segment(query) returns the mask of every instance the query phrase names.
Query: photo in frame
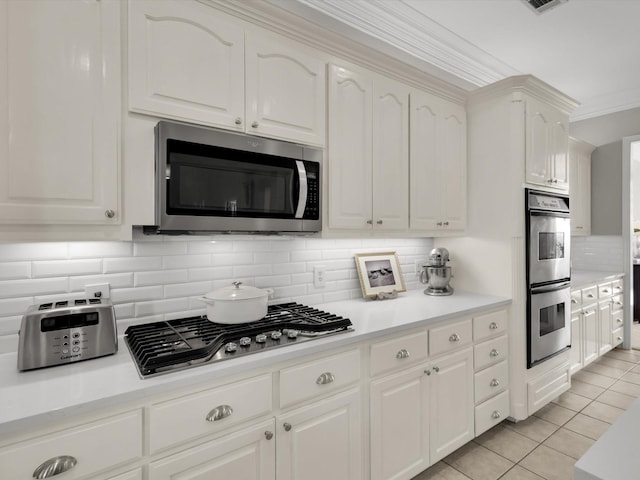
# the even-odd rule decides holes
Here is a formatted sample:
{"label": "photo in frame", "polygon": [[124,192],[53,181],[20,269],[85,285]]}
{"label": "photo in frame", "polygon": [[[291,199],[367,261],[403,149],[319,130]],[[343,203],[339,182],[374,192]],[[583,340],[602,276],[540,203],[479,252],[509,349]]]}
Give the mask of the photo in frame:
{"label": "photo in frame", "polygon": [[355,255],[355,260],[361,285],[363,296],[367,298],[377,298],[380,293],[402,292],[406,291],[402,274],[396,252],[380,252],[378,253],[363,253]]}

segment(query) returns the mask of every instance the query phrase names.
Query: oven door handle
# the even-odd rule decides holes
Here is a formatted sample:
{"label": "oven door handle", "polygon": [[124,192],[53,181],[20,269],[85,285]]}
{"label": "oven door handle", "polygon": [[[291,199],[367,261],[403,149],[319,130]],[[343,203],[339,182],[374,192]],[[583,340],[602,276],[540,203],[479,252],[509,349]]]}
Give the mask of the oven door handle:
{"label": "oven door handle", "polygon": [[531,295],[538,294],[547,293],[561,290],[567,288],[569,288],[571,284],[569,280],[568,282],[563,282],[556,284],[548,285],[537,287],[531,287]]}

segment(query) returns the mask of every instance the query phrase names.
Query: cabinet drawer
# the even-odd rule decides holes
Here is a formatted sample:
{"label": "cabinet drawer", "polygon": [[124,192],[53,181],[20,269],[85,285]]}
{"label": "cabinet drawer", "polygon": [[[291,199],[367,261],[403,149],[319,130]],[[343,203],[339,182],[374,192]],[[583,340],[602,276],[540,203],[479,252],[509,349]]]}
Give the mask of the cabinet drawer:
{"label": "cabinet drawer", "polygon": [[624,285],[623,279],[618,279],[612,282],[612,294],[615,295],[621,294],[625,291],[624,290],[623,284]]}
{"label": "cabinet drawer", "polygon": [[371,346],[370,366],[371,372],[371,376],[373,376],[399,368],[403,368],[426,359],[428,346],[427,335],[427,331],[423,331],[412,334],[376,343]]}
{"label": "cabinet drawer", "polygon": [[271,373],[189,395],[176,399],[152,405],[149,411],[150,435],[150,449],[152,453],[199,436],[217,432],[252,418],[270,413],[272,409],[272,382]]}
{"label": "cabinet drawer", "polygon": [[454,350],[460,347],[470,344],[472,340],[472,322],[470,318],[462,321],[454,322],[442,326],[429,329],[429,354],[433,356],[450,351]]}
{"label": "cabinet drawer", "polygon": [[592,287],[585,288],[581,290],[582,294],[582,304],[587,304],[592,303],[592,302],[597,300],[598,296],[598,287],[594,286]]}
{"label": "cabinet drawer", "polygon": [[484,401],[509,387],[508,363],[505,361],[475,374],[474,379],[475,403],[477,404]]}
{"label": "cabinet drawer", "polygon": [[623,341],[624,337],[623,330],[623,328],[618,328],[612,331],[612,341],[613,347],[620,345]]}
{"label": "cabinet drawer", "polygon": [[600,284],[598,286],[598,298],[600,299],[607,298],[611,296],[613,291],[612,287],[612,283],[608,282],[610,283],[606,283]]}
{"label": "cabinet drawer", "polygon": [[502,421],[508,417],[510,413],[509,402],[509,392],[508,390],[475,407],[475,436],[477,437]]}
{"label": "cabinet drawer", "polygon": [[582,304],[582,294],[581,290],[574,290],[572,291],[571,292],[571,302],[572,310],[574,311],[580,308]]}
{"label": "cabinet drawer", "polygon": [[473,338],[476,342],[496,335],[506,331],[508,323],[508,317],[507,310],[501,310],[499,311],[493,312],[477,316],[473,318]]}
{"label": "cabinet drawer", "polygon": [[331,393],[359,380],[360,376],[360,353],[358,349],[323,358],[297,366],[284,369],[280,371],[280,406],[284,408],[301,401]]}
{"label": "cabinet drawer", "polygon": [[623,295],[615,295],[612,299],[612,312],[616,312],[622,310],[624,305],[623,304]]}
{"label": "cabinet drawer", "polygon": [[15,444],[0,450],[0,470],[2,479],[21,480],[32,480],[38,467],[57,457],[68,456],[77,459],[76,465],[64,473],[60,472],[60,478],[72,480],[91,475],[103,470],[140,458],[142,454],[142,412],[137,410],[47,435]]}
{"label": "cabinet drawer", "polygon": [[540,376],[532,381],[527,383],[528,397],[528,414],[531,415],[555,398],[566,391],[570,388],[570,371],[569,363],[567,362]]}
{"label": "cabinet drawer", "polygon": [[506,359],[508,354],[508,337],[505,335],[479,344],[474,347],[474,365],[476,371]]}

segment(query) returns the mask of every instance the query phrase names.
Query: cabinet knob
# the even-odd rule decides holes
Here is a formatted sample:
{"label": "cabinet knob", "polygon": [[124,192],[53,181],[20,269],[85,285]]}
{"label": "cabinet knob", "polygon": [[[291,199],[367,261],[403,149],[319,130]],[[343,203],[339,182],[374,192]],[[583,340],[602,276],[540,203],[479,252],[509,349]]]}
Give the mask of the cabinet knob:
{"label": "cabinet knob", "polygon": [[459,342],[461,338],[460,337],[456,332],[449,337],[449,341],[452,342]]}
{"label": "cabinet knob", "polygon": [[603,289],[603,293],[609,293],[609,290],[607,289]]}
{"label": "cabinet knob", "polygon": [[213,422],[221,420],[228,417],[233,413],[233,409],[228,405],[220,405],[211,410],[208,414],[206,418],[207,422]]}
{"label": "cabinet knob", "polygon": [[424,373],[428,376],[432,375],[431,374],[431,370],[424,370]]}
{"label": "cabinet knob", "polygon": [[242,119],[239,117],[238,116],[235,120],[235,124],[237,125],[241,125],[242,123]]}
{"label": "cabinet knob", "polygon": [[396,357],[398,359],[405,359],[410,357],[410,353],[405,349],[401,349],[401,350],[397,352]]}
{"label": "cabinet knob", "polygon": [[108,218],[114,218],[115,214],[115,211],[111,209],[109,209],[105,211],[105,216]]}
{"label": "cabinet knob", "polygon": [[492,349],[489,354],[491,358],[492,357],[494,358],[498,356],[499,356],[499,351],[496,349]]}
{"label": "cabinet knob", "polygon": [[447,221],[443,222],[443,224],[444,226],[448,226],[450,224],[448,223],[450,222]]}
{"label": "cabinet knob", "polygon": [[500,412],[496,410],[497,411],[493,411],[491,415],[493,419],[499,419],[501,416]]}
{"label": "cabinet knob", "polygon": [[372,225],[373,223],[374,222],[370,219],[371,220],[367,220],[366,222],[368,225]]}
{"label": "cabinet knob", "polygon": [[618,317],[617,322],[618,324],[622,324],[623,322],[623,320],[619,318]]}
{"label": "cabinet knob", "polygon": [[578,303],[577,300],[576,300],[572,298],[571,301],[572,304],[576,304]]}
{"label": "cabinet knob", "polygon": [[437,374],[440,370],[438,366],[434,366],[433,368],[433,372],[434,370]]}
{"label": "cabinet knob", "polygon": [[498,324],[495,322],[491,322],[489,326],[489,329],[493,330],[498,329]]}
{"label": "cabinet knob", "polygon": [[619,336],[617,338],[618,341],[623,341],[623,338]]}
{"label": "cabinet knob", "polygon": [[588,296],[586,297],[590,298],[594,298],[594,295],[590,293],[586,295]]}
{"label": "cabinet knob", "polygon": [[442,226],[443,224],[443,222],[437,222],[436,225],[438,226]]}
{"label": "cabinet knob", "polygon": [[285,422],[283,425],[284,430],[288,432],[289,431],[291,430],[292,426],[291,424]]}
{"label": "cabinet knob", "polygon": [[335,378],[333,374],[329,372],[324,372],[326,373],[322,373],[317,379],[315,384],[322,385],[328,384],[334,382]]}
{"label": "cabinet knob", "polygon": [[557,184],[558,182],[558,180],[557,179],[553,179],[553,183]]}
{"label": "cabinet knob", "polygon": [[378,220],[377,219],[376,224],[381,225],[383,224],[383,220]]}
{"label": "cabinet knob", "polygon": [[36,479],[46,479],[63,473],[75,467],[77,463],[77,459],[72,456],[65,456],[52,457],[44,462],[35,469],[32,476]]}
{"label": "cabinet knob", "polygon": [[500,385],[500,384],[499,380],[498,380],[494,378],[494,379],[491,380],[490,385],[492,387],[496,387]]}
{"label": "cabinet knob", "polygon": [[252,122],[251,127],[253,128],[257,128],[259,125],[257,121],[253,121],[255,122]]}
{"label": "cabinet knob", "polygon": [[265,431],[265,436],[267,440],[271,440],[273,437],[273,432],[269,431]]}

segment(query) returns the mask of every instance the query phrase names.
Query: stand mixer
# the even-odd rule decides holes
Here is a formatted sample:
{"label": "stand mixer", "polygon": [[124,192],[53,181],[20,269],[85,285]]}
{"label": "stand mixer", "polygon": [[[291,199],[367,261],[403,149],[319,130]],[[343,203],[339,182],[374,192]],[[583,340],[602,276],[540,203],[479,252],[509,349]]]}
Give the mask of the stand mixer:
{"label": "stand mixer", "polygon": [[430,251],[427,265],[423,265],[423,269],[420,274],[420,279],[421,283],[426,284],[427,288],[424,290],[424,294],[428,295],[441,296],[452,295],[453,289],[449,284],[451,277],[451,267],[445,265],[449,260],[449,251],[445,248],[435,248]]}

